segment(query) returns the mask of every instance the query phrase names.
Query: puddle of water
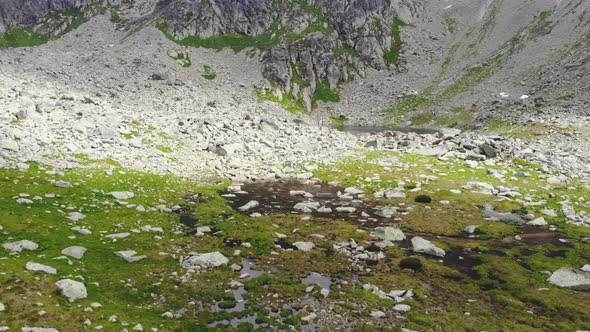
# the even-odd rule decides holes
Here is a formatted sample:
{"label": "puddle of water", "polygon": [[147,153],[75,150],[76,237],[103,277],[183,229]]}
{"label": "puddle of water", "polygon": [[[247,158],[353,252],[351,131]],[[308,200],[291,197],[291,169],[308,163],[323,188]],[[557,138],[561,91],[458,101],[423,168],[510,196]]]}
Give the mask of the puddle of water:
{"label": "puddle of water", "polygon": [[[218,303],[211,307],[211,312],[219,312],[223,311],[230,312],[241,312],[245,310],[246,306],[247,300],[244,299],[244,294],[248,291],[246,291],[244,286],[241,286],[236,289],[232,289],[228,290],[233,294],[236,302],[236,306],[232,308],[224,309],[220,308]],[[241,270],[237,272],[241,275],[249,274],[249,276],[238,280],[242,283],[244,282],[258,277],[266,273],[260,270],[255,269],[256,265],[254,261],[250,259],[246,258],[242,258],[241,262],[242,268]],[[237,323],[241,323],[241,321]]]}
{"label": "puddle of water", "polygon": [[531,226],[521,226],[521,234],[519,234],[521,241],[527,244],[540,245],[548,244],[552,244],[558,246],[569,246],[559,240],[564,238],[563,234],[556,232],[548,231],[542,228]]}
{"label": "puddle of water", "polygon": [[348,132],[356,135],[377,133],[392,132],[412,133],[421,134],[435,134],[439,132],[438,130],[434,129],[426,128],[404,127],[400,127],[390,128],[375,126],[345,126],[339,127],[340,131]]}

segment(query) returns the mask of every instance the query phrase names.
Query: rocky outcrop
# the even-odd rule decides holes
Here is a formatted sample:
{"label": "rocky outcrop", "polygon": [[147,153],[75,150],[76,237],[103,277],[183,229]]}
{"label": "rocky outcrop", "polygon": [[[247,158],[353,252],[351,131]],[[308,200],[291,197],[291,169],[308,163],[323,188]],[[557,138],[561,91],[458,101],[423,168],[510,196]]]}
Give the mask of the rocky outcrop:
{"label": "rocky outcrop", "polygon": [[[216,42],[210,38],[218,38],[219,46],[253,47],[261,50],[265,76],[278,85],[295,99],[302,101],[307,109],[311,108],[316,82],[321,81],[332,89],[336,89],[339,83],[345,82],[355,75],[364,75],[366,65],[382,70],[392,63],[386,63],[385,54],[398,51],[391,33],[398,16],[389,1],[379,0],[318,0],[296,1],[261,0],[243,0],[239,1],[219,0],[205,2],[188,0],[161,0],[155,10],[161,28],[180,43],[186,38],[197,36],[190,44],[198,44],[206,40]],[[223,40],[223,36],[231,36],[231,40]]]}
{"label": "rocky outcrop", "polygon": [[[33,28],[33,32],[45,35],[56,35],[62,32],[71,24],[74,17],[73,12],[81,12],[92,3],[103,2],[94,0],[6,0],[0,2],[0,35],[12,30]],[[56,14],[68,12],[65,16]]]}

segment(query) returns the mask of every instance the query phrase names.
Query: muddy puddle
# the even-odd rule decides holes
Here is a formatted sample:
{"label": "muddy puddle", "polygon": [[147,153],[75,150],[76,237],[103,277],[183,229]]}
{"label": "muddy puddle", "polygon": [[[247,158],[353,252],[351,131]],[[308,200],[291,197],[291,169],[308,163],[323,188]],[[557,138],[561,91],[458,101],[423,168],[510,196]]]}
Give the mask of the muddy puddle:
{"label": "muddy puddle", "polygon": [[[307,182],[296,180],[280,180],[278,181],[254,182],[243,184],[240,191],[228,191],[221,193],[228,201],[232,208],[243,213],[250,215],[258,213],[262,215],[277,214],[306,214],[316,217],[347,220],[368,227],[374,227],[392,224],[395,218],[386,218],[377,214],[381,209],[376,204],[362,200],[362,195],[348,195],[344,193],[345,188],[325,183]],[[317,207],[312,207],[307,213],[296,207],[298,203],[309,204],[316,204]],[[239,209],[252,201],[258,202],[258,206],[243,211]]]}

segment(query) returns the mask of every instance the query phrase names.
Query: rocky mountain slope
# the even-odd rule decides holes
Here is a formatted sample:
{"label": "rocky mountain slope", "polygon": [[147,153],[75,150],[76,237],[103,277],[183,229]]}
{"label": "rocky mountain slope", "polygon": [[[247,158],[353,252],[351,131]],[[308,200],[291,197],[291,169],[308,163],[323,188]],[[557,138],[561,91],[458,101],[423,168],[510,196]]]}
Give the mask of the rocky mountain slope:
{"label": "rocky mountain slope", "polygon": [[336,115],[345,115],[353,124],[403,124],[407,120],[416,125],[433,122],[433,114],[453,116],[448,110],[463,109],[459,125],[467,123],[480,125],[501,112],[503,117],[520,118],[528,109],[547,109],[583,111],[589,101],[586,92],[588,85],[589,4],[582,0],[556,1],[456,1],[452,3],[425,0],[419,1],[191,1],[187,0],[135,1],[38,1],[22,3],[13,0],[0,3],[0,32],[30,31],[37,42],[62,34],[97,13],[110,12],[118,27],[132,33],[148,25],[157,25],[168,37],[181,45],[219,49],[226,48],[245,52],[263,63],[262,72],[268,81],[257,88],[260,97],[278,102],[290,110],[310,110],[318,106]]}

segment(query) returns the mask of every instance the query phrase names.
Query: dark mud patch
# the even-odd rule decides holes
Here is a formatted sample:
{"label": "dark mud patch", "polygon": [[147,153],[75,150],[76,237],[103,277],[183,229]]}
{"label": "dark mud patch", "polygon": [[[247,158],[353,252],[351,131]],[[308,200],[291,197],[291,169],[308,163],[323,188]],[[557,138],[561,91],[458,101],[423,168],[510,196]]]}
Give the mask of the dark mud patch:
{"label": "dark mud patch", "polygon": [[[368,227],[374,227],[388,225],[396,221],[393,217],[386,218],[377,214],[381,209],[374,203],[363,200],[363,195],[344,195],[344,187],[318,182],[307,182],[296,180],[280,180],[278,181],[254,182],[243,184],[240,191],[234,192],[226,191],[221,193],[228,201],[232,208],[244,214],[251,215],[257,213],[262,215],[277,214],[294,214],[309,215],[320,218],[339,219],[350,221]],[[299,203],[314,203],[323,209],[313,208],[306,212],[294,208]],[[259,205],[246,211],[240,211],[239,208],[252,201],[257,201]],[[324,210],[330,212],[320,212]]]}

